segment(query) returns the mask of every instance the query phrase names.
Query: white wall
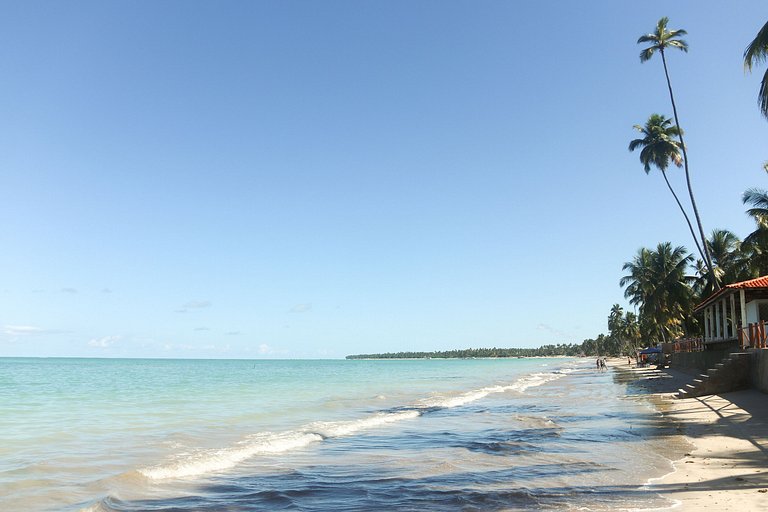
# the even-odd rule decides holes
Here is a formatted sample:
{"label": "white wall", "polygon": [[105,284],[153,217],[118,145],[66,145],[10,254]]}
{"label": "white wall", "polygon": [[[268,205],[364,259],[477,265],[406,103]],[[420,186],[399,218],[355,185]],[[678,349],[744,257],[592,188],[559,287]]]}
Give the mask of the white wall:
{"label": "white wall", "polygon": [[[768,303],[768,300],[754,300],[746,303],[747,319],[747,323],[756,323],[760,321],[759,312],[759,305]],[[768,321],[768,318],[764,318],[764,320]]]}

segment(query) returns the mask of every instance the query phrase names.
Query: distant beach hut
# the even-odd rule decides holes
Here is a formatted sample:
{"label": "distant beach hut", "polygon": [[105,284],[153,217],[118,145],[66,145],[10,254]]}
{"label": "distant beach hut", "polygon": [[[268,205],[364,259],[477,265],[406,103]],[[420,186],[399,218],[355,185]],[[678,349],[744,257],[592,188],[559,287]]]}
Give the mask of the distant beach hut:
{"label": "distant beach hut", "polygon": [[704,328],[703,345],[707,348],[725,348],[729,345],[737,345],[741,348],[766,348],[766,322],[768,322],[768,275],[758,278],[726,285],[695,307],[694,313],[702,316]]}

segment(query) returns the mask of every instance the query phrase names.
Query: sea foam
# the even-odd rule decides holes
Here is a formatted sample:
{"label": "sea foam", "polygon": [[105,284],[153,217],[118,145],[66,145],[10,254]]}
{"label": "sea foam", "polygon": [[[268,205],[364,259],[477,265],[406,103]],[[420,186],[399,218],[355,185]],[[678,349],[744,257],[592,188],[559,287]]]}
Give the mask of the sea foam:
{"label": "sea foam", "polygon": [[422,407],[428,407],[451,408],[465,405],[483,398],[491,394],[514,391],[522,393],[530,388],[539,386],[560,378],[575,370],[567,369],[550,372],[533,373],[522,377],[513,383],[506,385],[498,385],[486,387],[453,396],[439,396],[426,399],[421,402]]}
{"label": "sea foam", "polygon": [[218,449],[199,450],[191,454],[187,453],[177,455],[176,459],[164,464],[139,469],[137,473],[152,480],[198,477],[207,474],[229,470],[246,460],[259,455],[275,454],[303,448],[315,443],[328,439],[355,434],[362,431],[405,420],[414,419],[435,408],[450,408],[459,407],[484,398],[491,394],[510,392],[521,392],[557,379],[569,373],[566,369],[561,371],[536,373],[524,376],[510,384],[489,386],[452,396],[437,396],[422,400],[414,406],[392,412],[381,412],[355,420],[329,422],[313,422],[305,425],[300,429],[277,433],[269,432],[256,433],[230,447]]}
{"label": "sea foam", "polygon": [[139,473],[152,480],[193,477],[229,469],[254,456],[274,454],[302,448],[325,439],[354,434],[360,431],[403,420],[415,418],[421,414],[417,411],[412,410],[389,413],[379,413],[359,420],[332,422],[313,422],[298,430],[279,433],[265,432],[254,434],[233,446],[228,448],[212,450],[202,450],[190,455],[180,455],[178,460],[167,464],[140,469]]}

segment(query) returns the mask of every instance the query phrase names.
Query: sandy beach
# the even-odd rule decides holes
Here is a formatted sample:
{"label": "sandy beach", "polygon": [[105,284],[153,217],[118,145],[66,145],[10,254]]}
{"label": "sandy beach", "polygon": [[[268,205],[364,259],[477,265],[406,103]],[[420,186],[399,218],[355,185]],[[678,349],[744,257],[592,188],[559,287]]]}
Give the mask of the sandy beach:
{"label": "sandy beach", "polygon": [[649,488],[679,503],[675,510],[686,511],[761,510],[768,506],[768,395],[755,390],[748,390],[681,400],[674,398],[674,393],[692,379],[692,375],[672,369],[658,370],[628,366],[626,359],[615,359],[608,362],[615,370],[623,372],[631,371],[631,376],[636,379],[633,384],[647,391],[651,397],[662,399],[664,414],[680,426],[680,431],[692,447],[681,460],[674,461],[674,472],[650,482]]}

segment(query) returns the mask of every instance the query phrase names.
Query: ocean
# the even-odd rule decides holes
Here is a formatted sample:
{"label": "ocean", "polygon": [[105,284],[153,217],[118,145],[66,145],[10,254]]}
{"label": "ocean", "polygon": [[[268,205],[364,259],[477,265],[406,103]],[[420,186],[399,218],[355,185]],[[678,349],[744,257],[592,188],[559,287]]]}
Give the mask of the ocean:
{"label": "ocean", "polygon": [[675,503],[656,494],[648,481],[669,472],[685,448],[675,428],[659,409],[622,381],[615,370],[597,371],[593,359],[559,358],[456,360],[195,360],[0,358],[0,511],[444,511],[585,510],[637,510],[667,508]]}

